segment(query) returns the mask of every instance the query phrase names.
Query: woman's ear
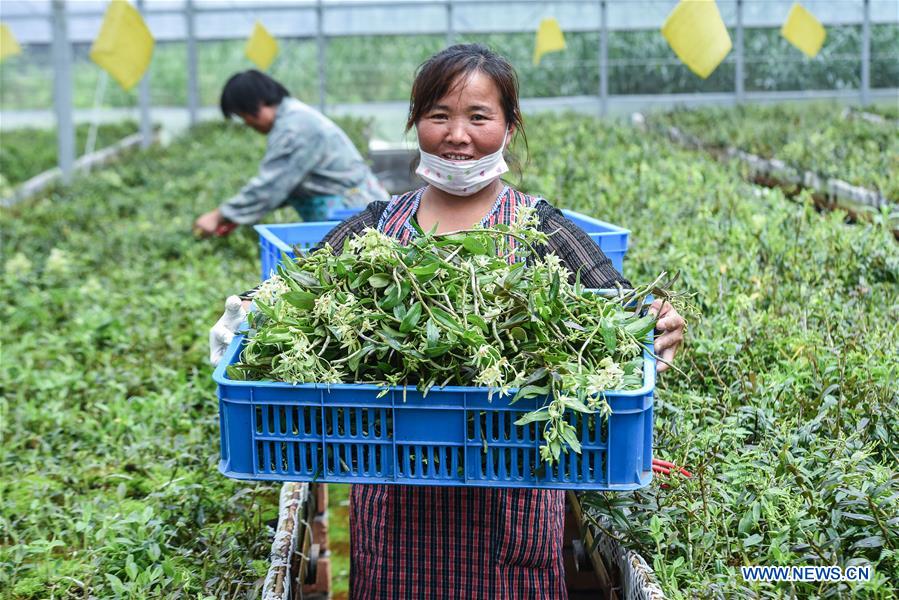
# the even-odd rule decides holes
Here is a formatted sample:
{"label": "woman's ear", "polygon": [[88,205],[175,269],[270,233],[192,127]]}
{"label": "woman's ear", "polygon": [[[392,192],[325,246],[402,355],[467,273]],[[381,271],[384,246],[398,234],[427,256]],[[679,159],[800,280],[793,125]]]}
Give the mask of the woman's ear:
{"label": "woman's ear", "polygon": [[505,148],[508,148],[511,144],[515,134],[517,130],[515,123],[509,125],[507,132],[506,139],[506,143]]}

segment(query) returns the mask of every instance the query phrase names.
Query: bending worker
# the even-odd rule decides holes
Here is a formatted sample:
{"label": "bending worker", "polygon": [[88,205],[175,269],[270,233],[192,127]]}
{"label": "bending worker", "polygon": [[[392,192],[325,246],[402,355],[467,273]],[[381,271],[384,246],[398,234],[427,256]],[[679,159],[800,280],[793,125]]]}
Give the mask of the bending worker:
{"label": "bending worker", "polygon": [[269,212],[289,202],[305,221],[324,221],[331,210],[343,208],[364,208],[369,202],[389,199],[389,195],[371,171],[363,158],[345,133],[324,115],[291,96],[283,85],[259,71],[251,70],[232,75],[223,89],[220,104],[223,115],[227,119],[235,115],[256,131],[268,136],[266,153],[257,174],[238,193],[215,209],[198,217],[193,226],[200,236],[225,235],[237,226],[257,223]]}

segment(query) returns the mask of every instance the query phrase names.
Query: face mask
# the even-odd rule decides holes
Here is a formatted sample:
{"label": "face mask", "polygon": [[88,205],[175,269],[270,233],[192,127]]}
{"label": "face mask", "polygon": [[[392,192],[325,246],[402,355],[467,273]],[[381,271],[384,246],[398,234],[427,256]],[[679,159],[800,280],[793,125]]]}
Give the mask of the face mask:
{"label": "face mask", "polygon": [[509,170],[503,156],[508,130],[498,151],[477,160],[461,161],[452,161],[420,150],[420,161],[415,173],[429,184],[450,194],[458,196],[469,196],[481,190],[497,178]]}

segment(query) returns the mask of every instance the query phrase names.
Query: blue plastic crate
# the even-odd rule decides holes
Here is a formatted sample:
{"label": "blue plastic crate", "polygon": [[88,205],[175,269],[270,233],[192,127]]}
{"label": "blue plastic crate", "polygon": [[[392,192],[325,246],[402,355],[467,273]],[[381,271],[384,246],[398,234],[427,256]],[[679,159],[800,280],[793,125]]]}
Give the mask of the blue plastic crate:
{"label": "blue plastic crate", "polygon": [[328,234],[340,221],[325,221],[323,222],[310,222],[286,224],[255,225],[254,228],[259,236],[261,264],[261,278],[264,282],[275,272],[277,265],[282,261],[282,252],[292,258],[296,257],[293,247],[312,248]]}
{"label": "blue plastic crate", "polygon": [[[269,278],[282,259],[282,252],[293,258],[295,254],[292,247],[312,248],[334,227],[339,224],[339,220],[334,221],[254,226],[260,238],[261,270],[262,281]],[[618,272],[622,272],[623,260],[628,247],[629,230],[568,210],[562,210],[563,214],[584,230],[593,239],[610,259]],[[341,209],[331,213],[332,218],[343,220],[357,213],[362,209]]]}
{"label": "blue plastic crate", "polygon": [[380,387],[366,384],[297,384],[237,381],[227,378],[226,367],[237,361],[245,338],[237,335],[214,373],[219,399],[221,438],[220,472],[231,478],[251,480],[389,484],[603,490],[634,490],[651,482],[653,407],[656,362],[648,352],[644,352],[644,381],[640,390],[605,394],[613,412],[608,419],[575,413],[566,418],[580,432],[581,454],[569,451],[551,468],[540,460],[542,422],[520,427],[513,424],[519,417],[547,403],[545,398],[534,398],[510,404],[511,397],[495,395],[490,402],[487,388],[452,386],[431,389],[425,398],[416,388],[393,387],[379,399]]}

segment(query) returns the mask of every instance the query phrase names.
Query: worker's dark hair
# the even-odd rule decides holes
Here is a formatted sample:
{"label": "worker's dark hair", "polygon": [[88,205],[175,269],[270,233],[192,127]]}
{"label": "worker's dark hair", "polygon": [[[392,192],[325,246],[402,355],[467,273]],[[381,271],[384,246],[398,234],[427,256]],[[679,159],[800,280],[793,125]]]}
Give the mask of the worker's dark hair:
{"label": "worker's dark hair", "polygon": [[224,86],[220,100],[220,105],[223,116],[227,119],[234,115],[240,114],[257,115],[261,105],[270,106],[279,105],[284,98],[290,95],[289,91],[280,83],[262,72],[252,69],[232,75]]}
{"label": "worker's dark hair", "polygon": [[[519,101],[519,82],[515,70],[509,61],[482,44],[458,44],[446,48],[431,57],[419,66],[413,83],[405,131],[407,132],[434,107],[439,100],[448,93],[455,83],[476,72],[480,72],[488,76],[494,83],[498,89],[507,127],[515,126],[517,134],[522,136],[527,151],[527,141]],[[514,169],[520,167],[514,157],[511,157]]]}

